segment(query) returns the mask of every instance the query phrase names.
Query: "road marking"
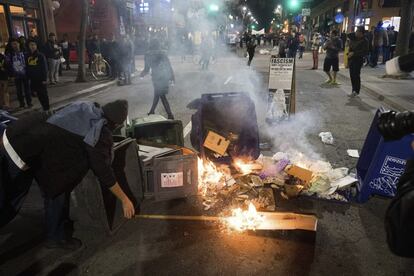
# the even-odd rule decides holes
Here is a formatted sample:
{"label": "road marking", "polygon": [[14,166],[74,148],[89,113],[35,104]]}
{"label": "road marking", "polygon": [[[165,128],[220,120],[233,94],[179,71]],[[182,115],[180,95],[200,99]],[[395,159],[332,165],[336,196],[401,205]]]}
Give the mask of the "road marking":
{"label": "road marking", "polygon": [[231,77],[228,77],[224,83],[224,85],[226,85],[232,80],[233,76],[229,76]]}
{"label": "road marking", "polygon": [[89,88],[82,90],[76,92],[75,94],[80,95],[78,94],[83,94],[91,92],[98,89],[112,85],[116,83],[116,80],[108,82],[93,86]]}
{"label": "road marking", "polygon": [[191,132],[192,128],[192,122],[190,121],[185,127],[183,131],[184,138]]}

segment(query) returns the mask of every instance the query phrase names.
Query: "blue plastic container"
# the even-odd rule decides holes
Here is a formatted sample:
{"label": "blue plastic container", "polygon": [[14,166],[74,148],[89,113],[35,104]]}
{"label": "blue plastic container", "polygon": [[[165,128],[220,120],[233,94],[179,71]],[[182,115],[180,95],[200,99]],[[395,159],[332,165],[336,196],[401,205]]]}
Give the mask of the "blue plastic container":
{"label": "blue plastic container", "polygon": [[396,186],[405,169],[406,164],[406,160],[414,158],[414,153],[411,144],[414,139],[414,135],[410,134],[397,141],[385,141],[377,129],[379,115],[382,110],[378,110],[372,123],[362,150],[357,166],[357,174],[359,181],[359,192],[358,201],[362,203],[367,201],[373,194],[388,197],[394,197],[396,192]]}

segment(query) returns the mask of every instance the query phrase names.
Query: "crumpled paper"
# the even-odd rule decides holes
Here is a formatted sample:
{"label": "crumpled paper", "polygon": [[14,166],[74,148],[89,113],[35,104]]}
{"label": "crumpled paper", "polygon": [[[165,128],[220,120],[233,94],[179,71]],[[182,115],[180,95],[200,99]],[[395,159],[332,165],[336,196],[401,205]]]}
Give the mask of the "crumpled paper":
{"label": "crumpled paper", "polygon": [[322,132],[318,134],[320,135],[319,136],[324,144],[328,144],[331,145],[334,143],[334,139],[332,133],[330,132]]}

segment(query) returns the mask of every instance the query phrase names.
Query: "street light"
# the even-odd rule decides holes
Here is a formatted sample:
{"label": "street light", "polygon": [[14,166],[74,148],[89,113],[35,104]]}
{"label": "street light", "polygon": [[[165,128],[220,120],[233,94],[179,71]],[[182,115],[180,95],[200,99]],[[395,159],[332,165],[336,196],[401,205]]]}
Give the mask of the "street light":
{"label": "street light", "polygon": [[219,6],[216,4],[212,4],[209,6],[209,10],[213,12],[215,12],[219,11]]}
{"label": "street light", "polygon": [[281,9],[281,5],[277,5],[277,9]]}
{"label": "street light", "polygon": [[298,0],[290,0],[289,5],[291,9],[295,9],[298,8],[299,4]]}
{"label": "street light", "polygon": [[245,11],[247,11],[247,7],[245,6],[243,6],[242,10]]}
{"label": "street light", "polygon": [[247,14],[250,16],[251,14],[250,10]]}

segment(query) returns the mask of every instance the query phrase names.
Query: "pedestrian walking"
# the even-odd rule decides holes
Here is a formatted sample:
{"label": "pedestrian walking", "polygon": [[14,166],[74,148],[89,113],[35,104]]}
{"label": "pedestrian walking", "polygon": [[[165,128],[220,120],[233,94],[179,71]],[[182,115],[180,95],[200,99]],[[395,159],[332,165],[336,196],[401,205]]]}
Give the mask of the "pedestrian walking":
{"label": "pedestrian walking", "polygon": [[310,69],[314,70],[317,70],[318,68],[318,63],[319,49],[321,45],[321,36],[319,32],[315,29],[313,34],[312,37],[312,42],[311,46],[313,61],[313,67]]}
{"label": "pedestrian walking", "polygon": [[45,46],[45,48],[44,53],[47,59],[48,63],[49,82],[51,85],[55,85],[59,80],[59,75],[58,77],[60,63],[61,53],[60,47],[57,43],[56,36],[54,33],[50,33],[49,38]]}
{"label": "pedestrian walking", "polygon": [[64,34],[63,37],[62,41],[60,42],[60,46],[62,49],[62,53],[63,57],[65,60],[65,68],[66,70],[70,70],[70,53],[71,43],[70,43],[68,38],[68,34]]}
{"label": "pedestrian walking", "polygon": [[398,37],[398,32],[396,31],[394,26],[391,26],[389,31],[387,32],[390,46],[390,54],[389,58],[391,59],[394,58],[394,54],[396,47],[396,45]]}
{"label": "pedestrian walking", "polygon": [[364,63],[364,58],[367,54],[369,47],[368,40],[365,38],[364,33],[365,31],[363,26],[358,26],[355,33],[349,35],[349,49],[348,58],[349,70],[352,86],[352,92],[350,96],[354,97],[359,95],[361,86],[361,80],[360,76],[362,67]]}
{"label": "pedestrian walking", "polygon": [[299,46],[299,37],[297,33],[293,31],[289,37],[287,41],[288,52],[287,57],[290,58],[296,58],[297,53]]}
{"label": "pedestrian walking", "polygon": [[[388,37],[387,33],[383,28],[383,22],[379,21],[377,25],[373,31],[372,52],[372,54],[371,67],[375,68],[378,64],[378,61],[380,52],[383,48],[384,45],[388,45]],[[383,57],[384,59],[384,55],[383,53]]]}
{"label": "pedestrian walking", "polygon": [[200,59],[201,66],[201,70],[208,70],[210,61],[212,57],[212,47],[213,47],[211,39],[207,37],[204,37],[200,45],[201,58]]}
{"label": "pedestrian walking", "polygon": [[[338,36],[338,31],[336,30],[332,30],[330,36],[330,37],[325,43],[323,47],[326,52],[326,56],[324,62],[324,71],[327,75],[329,79],[324,83],[335,85],[339,84],[336,80],[337,73],[339,70],[339,52],[342,48],[342,44],[341,40]],[[330,72],[330,71],[332,67],[332,76]]]}
{"label": "pedestrian walking", "polygon": [[366,57],[366,61],[365,66],[371,65],[372,61],[373,53],[373,33],[375,29],[375,26],[371,27],[371,29],[372,30],[365,33],[365,37],[367,40],[369,44],[369,51]]}
{"label": "pedestrian walking", "polygon": [[131,84],[131,74],[132,60],[134,57],[133,51],[133,47],[132,43],[127,36],[123,36],[120,46],[120,69],[121,69],[119,81],[121,85],[122,81],[125,84]]}
{"label": "pedestrian walking", "polygon": [[149,49],[145,55],[145,65],[144,70],[140,73],[141,78],[148,74],[151,69],[152,80],[154,88],[154,95],[153,102],[152,106],[148,115],[154,114],[160,98],[168,116],[168,119],[174,119],[169,103],[166,97],[169,91],[169,85],[174,83],[175,79],[173,70],[169,59],[166,52],[162,51],[160,43],[158,40],[154,39],[150,43]]}
{"label": "pedestrian walking", "polygon": [[12,48],[12,52],[9,54],[7,63],[10,65],[10,69],[11,75],[14,79],[14,84],[15,82],[17,97],[21,108],[23,108],[27,105],[30,109],[32,106],[32,99],[28,80],[26,74],[26,54],[20,50],[20,42],[16,39],[11,39]]}
{"label": "pedestrian walking", "polygon": [[303,53],[305,52],[306,46],[307,41],[306,40],[305,36],[302,34],[300,34],[299,37],[299,49],[298,47],[299,53],[299,57],[297,58],[302,59],[303,57]]}
{"label": "pedestrian walking", "polygon": [[36,113],[22,118],[10,124],[4,132],[0,146],[0,159],[2,170],[0,185],[0,228],[10,222],[18,213],[35,177],[43,195],[46,221],[46,248],[52,249],[57,248],[72,250],[80,248],[82,244],[80,240],[73,238],[67,226],[70,222],[69,214],[70,204],[69,200],[71,191],[77,186],[91,168],[104,189],[109,189],[122,203],[123,211],[125,218],[132,218],[135,212],[134,205],[124,192],[118,183],[111,165],[113,145],[112,132],[124,122],[127,116],[128,108],[127,101],[119,100],[107,104],[102,107],[92,102],[79,102],[73,103],[61,109],[50,117],[48,113]]}
{"label": "pedestrian walking", "polygon": [[286,49],[287,51],[287,44],[286,39],[284,35],[283,34],[280,38],[280,39],[278,43],[279,50],[278,53],[279,58],[286,58],[287,56]]}
{"label": "pedestrian walking", "polygon": [[8,92],[8,86],[9,70],[9,66],[5,56],[4,55],[0,53],[0,109],[2,109],[8,111],[10,110],[10,96]]}
{"label": "pedestrian walking", "polygon": [[50,107],[49,104],[49,100],[47,88],[47,62],[46,58],[43,54],[38,51],[38,46],[36,40],[30,40],[29,43],[29,47],[30,53],[27,58],[26,62],[27,66],[27,76],[30,82],[31,90],[33,92],[35,92],[44,111],[48,111]]}
{"label": "pedestrian walking", "polygon": [[249,56],[247,65],[250,66],[255,54],[255,50],[257,45],[255,43],[253,39],[252,41],[250,41],[247,45],[247,50],[248,56]]}

